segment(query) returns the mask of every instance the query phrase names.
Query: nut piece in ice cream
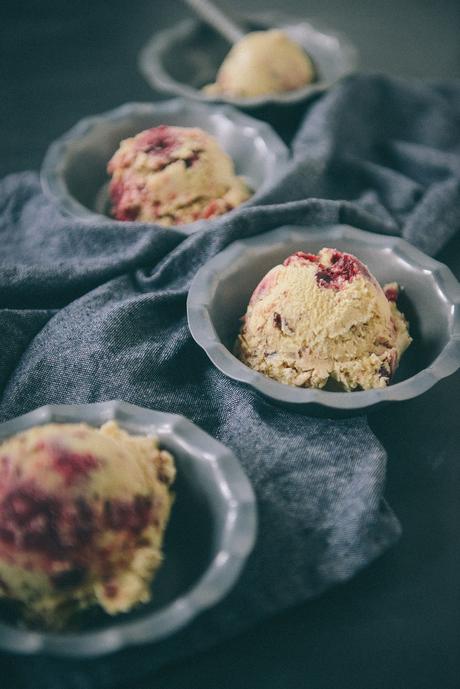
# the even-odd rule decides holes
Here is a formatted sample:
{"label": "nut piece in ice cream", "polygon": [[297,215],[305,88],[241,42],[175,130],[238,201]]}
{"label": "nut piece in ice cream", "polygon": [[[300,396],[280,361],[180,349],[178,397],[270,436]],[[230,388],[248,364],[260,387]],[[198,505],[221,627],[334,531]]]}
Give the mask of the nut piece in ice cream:
{"label": "nut piece in ice cream", "polygon": [[109,192],[113,215],[117,220],[151,222],[167,226],[189,223],[201,219],[208,219],[225,213],[241,204],[251,196],[251,192],[243,180],[235,174],[233,161],[220,147],[215,138],[200,129],[161,125],[141,132],[134,137],[123,140],[108,164],[108,171],[112,178],[109,187]]}
{"label": "nut piece in ice cream", "polygon": [[215,83],[205,87],[204,91],[210,95],[222,95],[232,97],[254,97],[297,90],[315,80],[315,71],[311,59],[298,44],[290,40],[286,34],[279,30],[250,32],[240,40],[230,51],[219,69]]}
{"label": "nut piece in ice cream", "polygon": [[386,387],[398,365],[401,356],[411,342],[407,322],[396,306],[399,285],[392,283],[382,289],[365,265],[353,255],[324,247],[317,255],[299,251],[269,271],[254,291],[248,306],[236,347],[238,357],[250,367],[280,382],[302,387],[323,388],[330,378],[347,391]]}
{"label": "nut piece in ice cream", "polygon": [[61,629],[75,611],[97,604],[110,614],[128,611],[134,606],[149,599],[151,581],[162,560],[161,546],[172,502],[170,486],[176,476],[172,455],[159,449],[156,437],[128,435],[112,421],[98,429],[82,424],[50,424],[31,428],[8,439],[0,445],[0,596],[20,603],[26,620],[50,629]]}

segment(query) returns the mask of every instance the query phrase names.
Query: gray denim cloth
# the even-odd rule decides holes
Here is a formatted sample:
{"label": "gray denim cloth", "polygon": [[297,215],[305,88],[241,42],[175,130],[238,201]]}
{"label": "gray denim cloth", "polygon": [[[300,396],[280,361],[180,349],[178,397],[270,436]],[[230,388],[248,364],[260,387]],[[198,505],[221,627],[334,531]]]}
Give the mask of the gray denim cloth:
{"label": "gray denim cloth", "polygon": [[108,657],[86,661],[0,656],[0,674],[24,689],[101,689],[129,684],[163,664],[206,647],[283,608],[298,604],[352,575],[394,543],[401,531],[397,520],[383,499],[386,453],[362,417],[337,421],[308,417],[278,408],[218,372],[188,334],[185,312],[186,292],[198,268],[233,240],[265,232],[283,224],[323,225],[340,222],[377,232],[400,235],[433,254],[460,228],[460,84],[453,82],[427,85],[381,77],[357,76],[348,79],[310,105],[293,144],[293,158],[283,177],[258,205],[208,223],[210,228],[186,238],[179,232],[138,223],[123,228],[104,221],[94,224],[65,217],[42,195],[36,173],[14,174],[0,183],[0,251],[3,259],[0,275],[0,421],[47,403],[89,402],[118,398],[144,406],[183,414],[236,452],[256,490],[260,521],[257,545],[236,587],[226,599],[175,636],[152,647],[130,649]]}

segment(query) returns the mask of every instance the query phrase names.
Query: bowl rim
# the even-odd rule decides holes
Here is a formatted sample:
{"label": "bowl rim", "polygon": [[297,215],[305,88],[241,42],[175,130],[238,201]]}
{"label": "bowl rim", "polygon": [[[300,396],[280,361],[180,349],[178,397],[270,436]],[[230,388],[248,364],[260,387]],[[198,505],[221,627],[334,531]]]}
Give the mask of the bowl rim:
{"label": "bowl rim", "polygon": [[97,425],[112,419],[132,429],[136,424],[151,426],[154,434],[174,437],[185,452],[190,449],[209,465],[217,487],[226,505],[226,511],[222,542],[218,545],[216,553],[197,581],[184,593],[163,607],[136,620],[114,622],[113,626],[92,631],[62,633],[28,630],[0,621],[0,647],[8,651],[25,654],[47,653],[56,656],[79,657],[93,657],[108,654],[128,646],[158,641],[181,629],[200,613],[211,607],[226,595],[237,580],[244,565],[255,544],[257,528],[257,511],[254,491],[239,461],[233,452],[182,415],[152,410],[119,400],[112,400],[104,402],[84,404],[47,405],[0,424],[0,441],[31,426],[51,422],[57,417],[59,423],[83,421]]}
{"label": "bowl rim", "polygon": [[[203,229],[208,229],[213,225],[237,213],[243,208],[254,205],[272,186],[281,175],[289,160],[290,153],[288,148],[269,124],[240,111],[228,104],[201,103],[178,97],[167,100],[147,102],[129,102],[107,111],[82,118],[66,132],[52,142],[45,153],[40,172],[41,187],[46,197],[68,215],[93,223],[110,223],[124,229],[128,226],[139,225],[176,231],[188,235]],[[160,114],[166,117],[196,110],[197,116],[197,126],[199,126],[200,114],[217,115],[242,128],[251,128],[265,141],[276,160],[271,177],[264,180],[249,199],[227,213],[210,220],[202,220],[166,228],[161,224],[138,221],[120,221],[87,208],[72,195],[64,179],[65,160],[69,150],[75,142],[85,137],[96,127],[105,122],[116,122],[134,114]]]}
{"label": "bowl rim", "polygon": [[359,53],[355,46],[344,33],[328,28],[320,21],[274,10],[263,13],[252,13],[244,14],[244,18],[271,27],[289,23],[307,24],[314,33],[323,34],[330,39],[334,39],[340,46],[344,56],[343,63],[345,68],[334,80],[314,82],[294,91],[246,98],[232,98],[219,95],[205,94],[200,90],[174,79],[164,67],[162,56],[171,42],[183,39],[193,33],[202,22],[196,18],[187,18],[180,21],[175,25],[154,33],[140,51],[138,57],[138,68],[150,85],[158,91],[177,94],[205,103],[226,103],[238,108],[251,109],[269,105],[289,106],[301,102],[305,99],[325,91],[340,79],[356,70],[359,62]]}
{"label": "bowl rim", "polygon": [[[460,366],[460,285],[449,268],[399,237],[368,232],[343,224],[336,224],[325,227],[293,225],[283,226],[275,230],[245,239],[235,241],[205,264],[195,275],[190,288],[187,301],[187,316],[189,329],[194,340],[203,348],[214,365],[224,374],[251,387],[266,397],[280,403],[301,407],[310,404],[315,404],[330,410],[334,409],[349,412],[364,410],[385,401],[401,401],[411,399],[425,392],[439,381],[455,372]],[[353,240],[369,246],[377,246],[390,250],[406,260],[412,266],[432,275],[437,287],[451,306],[451,321],[450,338],[436,358],[431,364],[411,377],[387,387],[363,391],[345,392],[336,392],[307,388],[299,388],[276,381],[248,367],[229,351],[218,337],[209,313],[209,304],[223,270],[250,248],[270,244],[275,244],[288,238],[306,242],[309,237],[324,240],[324,246],[334,240]]]}

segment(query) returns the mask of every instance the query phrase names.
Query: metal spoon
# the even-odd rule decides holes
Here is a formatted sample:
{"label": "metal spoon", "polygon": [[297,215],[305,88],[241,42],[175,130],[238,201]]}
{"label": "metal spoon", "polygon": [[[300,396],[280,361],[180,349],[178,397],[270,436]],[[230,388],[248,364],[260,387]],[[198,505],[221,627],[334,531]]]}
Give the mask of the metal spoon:
{"label": "metal spoon", "polygon": [[212,27],[229,42],[233,44],[239,41],[247,32],[240,26],[221,9],[209,0],[184,0],[185,3],[206,23]]}

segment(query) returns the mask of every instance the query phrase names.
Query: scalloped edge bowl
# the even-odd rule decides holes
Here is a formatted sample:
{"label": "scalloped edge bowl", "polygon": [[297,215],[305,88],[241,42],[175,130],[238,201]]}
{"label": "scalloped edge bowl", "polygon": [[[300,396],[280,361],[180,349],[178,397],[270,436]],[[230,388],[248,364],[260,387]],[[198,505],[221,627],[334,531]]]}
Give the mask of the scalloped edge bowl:
{"label": "scalloped edge bowl", "polygon": [[[233,98],[204,94],[201,90],[183,82],[177,81],[168,71],[164,63],[164,55],[174,42],[179,53],[181,48],[180,44],[190,38],[202,23],[196,19],[185,19],[174,26],[155,33],[141,50],[138,57],[138,67],[149,84],[158,91],[179,95],[204,102],[227,103],[239,108],[249,110],[266,106],[287,106],[301,103],[314,95],[325,91],[341,78],[355,71],[358,64],[358,52],[354,45],[341,33],[323,26],[320,22],[276,11],[269,11],[262,14],[247,14],[243,19],[266,28],[285,28],[288,34],[303,46],[306,51],[313,50],[312,41],[317,55],[315,61],[315,52],[310,53],[316,63],[320,58],[332,60],[332,64],[327,69],[326,77],[295,91],[248,98]],[[220,65],[216,64],[216,72]]]}
{"label": "scalloped edge bowl", "polygon": [[[210,489],[218,493],[223,514],[220,541],[209,565],[190,589],[167,605],[155,611],[150,611],[134,620],[124,621],[122,615],[116,618],[110,627],[85,632],[53,633],[27,630],[0,621],[0,647],[4,650],[26,654],[46,653],[57,656],[89,657],[107,654],[128,646],[156,641],[165,638],[186,625],[201,612],[215,604],[227,594],[236,581],[255,543],[257,522],[255,497],[251,486],[238,460],[231,451],[181,415],[159,412],[117,400],[90,404],[48,405],[0,424],[0,440],[31,427],[52,421],[60,423],[83,422],[98,426],[113,418],[127,431],[133,433],[155,433],[159,438],[161,446],[186,455],[187,460],[206,467]],[[218,508],[214,506],[214,517]]]}
{"label": "scalloped edge bowl", "polygon": [[[66,214],[95,223],[113,223],[125,230],[135,224],[162,229],[170,229],[187,234],[212,227],[239,213],[241,209],[256,204],[263,195],[272,188],[283,171],[289,159],[289,150],[270,126],[229,106],[190,102],[180,98],[155,103],[128,103],[101,114],[84,118],[50,145],[45,155],[41,169],[40,180],[44,194]],[[137,134],[144,126],[136,129],[134,122],[148,122],[151,116],[153,126],[163,123],[178,126],[198,126],[214,135],[234,161],[237,174],[242,175],[254,189],[253,195],[238,207],[218,217],[168,228],[154,223],[119,221],[96,211],[87,205],[78,200],[69,188],[67,177],[77,174],[83,177],[87,174],[81,161],[86,156],[107,162],[118,146],[120,138]],[[107,142],[101,145],[104,150],[98,150],[98,137],[113,140],[112,152],[107,156]],[[108,180],[108,176],[104,177],[101,169],[99,182],[93,192],[94,199]],[[263,161],[263,172],[254,170],[254,159]]]}
{"label": "scalloped edge bowl", "polygon": [[[394,236],[380,235],[359,230],[346,225],[336,225],[328,228],[288,226],[244,240],[234,242],[204,265],[195,276],[190,289],[187,302],[188,325],[193,338],[206,352],[209,358],[222,373],[249,386],[274,402],[308,413],[335,416],[345,416],[365,412],[385,402],[407,400],[422,394],[440,380],[456,371],[460,365],[460,284],[446,266],[426,255],[406,241]],[[334,246],[337,241],[340,248],[360,257],[359,247],[376,248],[387,253],[388,259],[401,260],[414,270],[415,279],[422,280],[431,277],[433,288],[440,296],[450,337],[432,363],[411,377],[383,388],[365,391],[339,392],[300,388],[280,383],[250,368],[237,359],[221,340],[212,319],[211,308],[220,280],[238,265],[251,274],[254,288],[266,271],[259,273],[256,264],[263,252],[287,244],[285,257],[295,250],[309,250],[309,241],[320,242],[322,246]]]}

